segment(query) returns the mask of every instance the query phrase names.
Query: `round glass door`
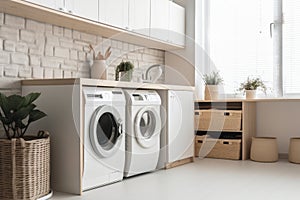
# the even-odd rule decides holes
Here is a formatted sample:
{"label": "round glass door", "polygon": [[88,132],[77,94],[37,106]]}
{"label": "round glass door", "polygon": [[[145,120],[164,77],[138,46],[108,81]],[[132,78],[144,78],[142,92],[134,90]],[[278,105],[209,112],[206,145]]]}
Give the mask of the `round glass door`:
{"label": "round glass door", "polygon": [[161,119],[158,113],[151,107],[145,107],[139,111],[136,117],[135,124],[135,136],[137,140],[140,145],[146,148],[148,148],[156,144],[157,141],[157,137],[159,137],[161,129]]}
{"label": "round glass door", "polygon": [[108,106],[105,106],[98,108],[95,112],[92,118],[90,129],[90,139],[93,147],[97,154],[98,154],[103,157],[107,157],[111,155],[119,148],[120,144],[120,139],[122,135],[123,132],[122,127],[122,121],[119,114],[115,108]]}
{"label": "round glass door", "polygon": [[139,121],[139,127],[141,135],[143,138],[147,139],[151,138],[154,133],[155,127],[155,123],[154,114],[150,111],[146,111],[141,114],[141,119]]}

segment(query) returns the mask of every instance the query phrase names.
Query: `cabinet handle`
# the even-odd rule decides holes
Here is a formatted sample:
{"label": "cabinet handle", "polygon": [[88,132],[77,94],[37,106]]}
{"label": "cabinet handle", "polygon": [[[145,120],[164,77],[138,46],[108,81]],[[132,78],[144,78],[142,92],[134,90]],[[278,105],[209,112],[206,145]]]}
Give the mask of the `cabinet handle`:
{"label": "cabinet handle", "polygon": [[63,11],[64,9],[60,7],[59,10]]}
{"label": "cabinet handle", "polygon": [[230,112],[224,112],[224,116],[230,116]]}
{"label": "cabinet handle", "polygon": [[72,14],[73,13],[72,10],[67,11]]}

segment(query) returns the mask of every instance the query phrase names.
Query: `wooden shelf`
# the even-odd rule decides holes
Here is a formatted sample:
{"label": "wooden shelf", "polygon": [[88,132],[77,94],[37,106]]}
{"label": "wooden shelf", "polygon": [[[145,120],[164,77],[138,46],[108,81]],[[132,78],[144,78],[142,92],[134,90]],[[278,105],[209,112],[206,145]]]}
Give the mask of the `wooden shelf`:
{"label": "wooden shelf", "polygon": [[20,0],[0,0],[0,12],[18,16],[38,21],[68,28],[92,34],[99,35],[109,38],[130,43],[151,48],[159,49],[164,50],[170,50],[183,49],[184,47],[162,41],[139,34],[131,32],[118,28],[97,22],[86,19],[66,13],[55,10],[34,4]]}
{"label": "wooden shelf", "polygon": [[[201,135],[205,134],[212,135],[216,134],[217,137],[219,133],[220,135],[219,137],[227,137],[234,136],[242,140],[241,147],[241,159],[244,160],[249,159],[250,154],[250,150],[252,137],[256,135],[256,100],[251,101],[238,99],[234,99],[226,100],[223,99],[221,100],[205,101],[201,100],[195,101],[195,112],[200,110],[209,109],[233,110],[239,110],[242,112],[241,123],[242,130],[231,131],[227,131],[223,130],[219,132],[218,131],[200,130],[195,126],[195,133]],[[198,120],[198,124],[200,119],[200,118],[195,117],[195,124]]]}

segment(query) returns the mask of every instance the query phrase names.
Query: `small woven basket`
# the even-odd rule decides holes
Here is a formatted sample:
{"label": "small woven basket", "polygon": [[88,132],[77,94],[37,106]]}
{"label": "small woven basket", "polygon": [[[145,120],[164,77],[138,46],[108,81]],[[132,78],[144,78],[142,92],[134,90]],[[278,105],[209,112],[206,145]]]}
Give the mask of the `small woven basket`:
{"label": "small woven basket", "polygon": [[6,139],[0,139],[0,200],[19,199],[34,200],[47,195],[50,191],[50,139],[48,133],[45,138],[27,140],[21,139],[23,138],[10,140]]}

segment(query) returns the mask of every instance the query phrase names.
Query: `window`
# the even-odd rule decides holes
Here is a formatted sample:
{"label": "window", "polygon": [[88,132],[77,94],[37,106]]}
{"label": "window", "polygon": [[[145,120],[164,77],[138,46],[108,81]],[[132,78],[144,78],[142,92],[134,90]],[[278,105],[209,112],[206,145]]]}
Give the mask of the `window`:
{"label": "window", "polygon": [[214,67],[218,70],[224,79],[224,89],[226,94],[234,94],[241,83],[246,80],[248,76],[259,76],[266,82],[269,87],[272,87],[273,81],[273,61],[272,40],[270,36],[269,25],[272,21],[273,17],[273,10],[272,8],[273,0],[211,0],[209,3],[209,54],[213,64],[210,69],[215,70]]}
{"label": "window", "polygon": [[283,84],[284,94],[291,95],[300,94],[300,35],[300,0],[283,0],[283,11],[284,21],[282,30],[283,42],[283,80],[284,78]]}
{"label": "window", "polygon": [[[268,90],[270,95],[300,95],[300,11],[300,0],[203,0],[206,10],[206,18],[204,30],[206,36],[204,40],[205,48],[212,61],[204,66],[210,66],[209,70],[203,72],[206,73],[212,70],[219,70],[224,79],[225,84],[224,89],[226,94],[234,94],[240,83],[244,81],[249,76],[260,76],[272,90]],[[272,37],[269,35],[272,27]],[[270,27],[271,23],[275,25]]]}

